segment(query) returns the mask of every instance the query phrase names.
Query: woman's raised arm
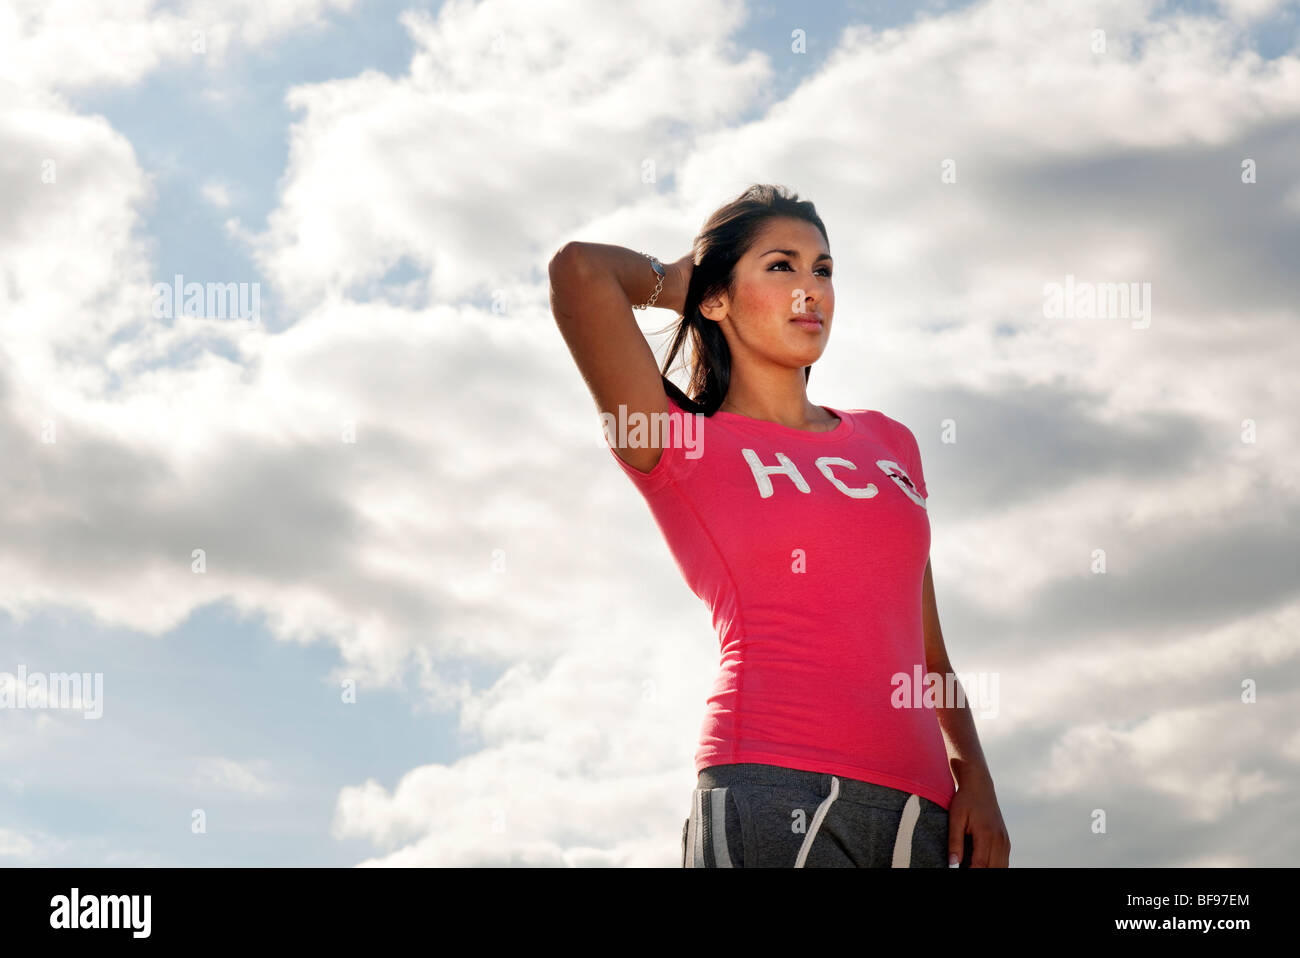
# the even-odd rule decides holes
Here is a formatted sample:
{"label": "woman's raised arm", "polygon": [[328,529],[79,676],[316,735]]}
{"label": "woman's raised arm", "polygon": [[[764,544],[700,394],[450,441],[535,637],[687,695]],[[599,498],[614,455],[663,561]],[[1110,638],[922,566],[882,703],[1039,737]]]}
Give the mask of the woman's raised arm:
{"label": "woman's raised arm", "polygon": [[[555,320],[600,412],[619,416],[620,406],[628,417],[641,413],[648,417],[671,410],[652,348],[637,324],[632,306],[649,300],[659,279],[646,255],[619,246],[574,241],[566,244],[549,260],[550,302]],[[689,279],[689,256],[674,263],[666,263],[663,286],[654,305],[680,311]],[[622,448],[613,449],[628,465],[647,473],[660,461],[660,445]],[[648,431],[652,444],[658,441],[657,429]]]}

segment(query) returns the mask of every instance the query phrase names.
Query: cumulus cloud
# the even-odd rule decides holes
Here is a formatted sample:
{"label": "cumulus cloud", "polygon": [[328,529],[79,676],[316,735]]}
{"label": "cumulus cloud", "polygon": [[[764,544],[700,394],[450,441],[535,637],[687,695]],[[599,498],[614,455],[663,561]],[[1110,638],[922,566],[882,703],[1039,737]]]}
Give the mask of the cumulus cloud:
{"label": "cumulus cloud", "polygon": [[[694,131],[733,119],[751,100],[769,70],[756,53],[734,58],[724,48],[725,36],[740,23],[743,8],[733,3],[598,4],[578,2],[528,4],[492,0],[482,3],[446,3],[434,15],[408,10],[400,18],[417,46],[408,75],[394,79],[378,73],[291,89],[286,102],[303,116],[294,126],[285,187],[258,247],[260,264],[288,299],[301,307],[380,277],[405,257],[427,276],[428,294],[442,301],[514,291],[522,279],[535,284],[538,252],[555,241],[557,231],[576,226],[575,200],[596,208],[615,208],[657,198],[641,177],[648,161],[666,171],[682,159]],[[627,54],[630,37],[643,37],[634,57]]]}
{"label": "cumulus cloud", "polygon": [[117,0],[87,3],[82,0],[8,0],[0,6],[0,79],[31,88],[71,91],[97,86],[134,84],[163,65],[203,62],[219,65],[233,47],[248,48],[266,43],[293,29],[303,29],[324,23],[330,11],[349,10],[355,0],[189,0],[176,6],[154,0]]}

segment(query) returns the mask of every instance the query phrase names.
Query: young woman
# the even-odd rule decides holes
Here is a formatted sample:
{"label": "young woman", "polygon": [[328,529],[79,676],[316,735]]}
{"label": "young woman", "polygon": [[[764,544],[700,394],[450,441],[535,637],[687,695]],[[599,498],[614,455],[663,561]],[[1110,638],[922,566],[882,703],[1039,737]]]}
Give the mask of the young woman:
{"label": "young woman", "polygon": [[[826,349],[835,307],[827,232],[812,204],[778,187],[755,185],[711,215],[689,254],[669,265],[632,250],[605,244],[569,242],[550,260],[551,304],[558,326],[602,414],[614,459],[645,498],[689,587],[710,606],[722,654],[695,756],[697,783],[682,831],[684,867],[1008,866],[1010,844],[969,708],[944,696],[925,698],[925,676],[938,673],[941,694],[952,671],[940,631],[929,561],[930,531],[918,445],[907,427],[877,411],[813,405],[805,394],[811,366]],[[634,318],[633,304],[671,309],[681,317],[662,371]],[[666,375],[688,336],[693,350],[688,391],[681,391]]]}

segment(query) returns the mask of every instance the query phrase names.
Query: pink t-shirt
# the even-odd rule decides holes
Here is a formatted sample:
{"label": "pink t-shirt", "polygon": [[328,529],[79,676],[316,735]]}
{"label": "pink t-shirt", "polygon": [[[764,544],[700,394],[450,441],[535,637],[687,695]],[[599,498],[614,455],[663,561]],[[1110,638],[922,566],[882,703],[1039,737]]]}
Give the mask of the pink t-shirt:
{"label": "pink t-shirt", "polygon": [[[918,445],[909,428],[877,411],[826,408],[842,421],[828,432],[805,431],[722,411],[708,417],[685,412],[671,399],[663,454],[653,470],[644,474],[609,451],[646,500],[687,585],[709,606],[720,643],[720,666],[708,702],[694,768],[751,761],[854,778],[918,794],[948,808],[955,789],[937,716],[915,687],[926,670],[922,618],[922,583],[931,541]],[[606,434],[611,446],[636,440],[625,419],[628,437]]]}

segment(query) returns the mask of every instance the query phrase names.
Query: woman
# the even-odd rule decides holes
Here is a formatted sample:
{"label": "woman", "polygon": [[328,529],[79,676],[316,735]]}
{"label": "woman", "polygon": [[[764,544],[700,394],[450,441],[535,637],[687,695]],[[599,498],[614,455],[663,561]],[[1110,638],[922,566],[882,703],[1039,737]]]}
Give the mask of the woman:
{"label": "woman", "polygon": [[[605,244],[569,242],[550,260],[551,304],[557,323],[605,421],[612,455],[646,500],[689,586],[711,607],[722,657],[694,758],[698,779],[683,827],[682,864],[687,867],[1008,866],[1010,845],[969,709],[961,702],[923,698],[923,673],[953,674],[940,633],[929,561],[930,533],[918,446],[907,427],[877,411],[812,405],[805,392],[811,366],[826,349],[835,306],[827,231],[812,204],[776,187],[755,185],[711,215],[689,254],[667,266],[644,254]],[[672,309],[681,321],[661,371],[634,318],[633,304]],[[693,352],[688,391],[683,393],[666,375],[688,336]]]}

